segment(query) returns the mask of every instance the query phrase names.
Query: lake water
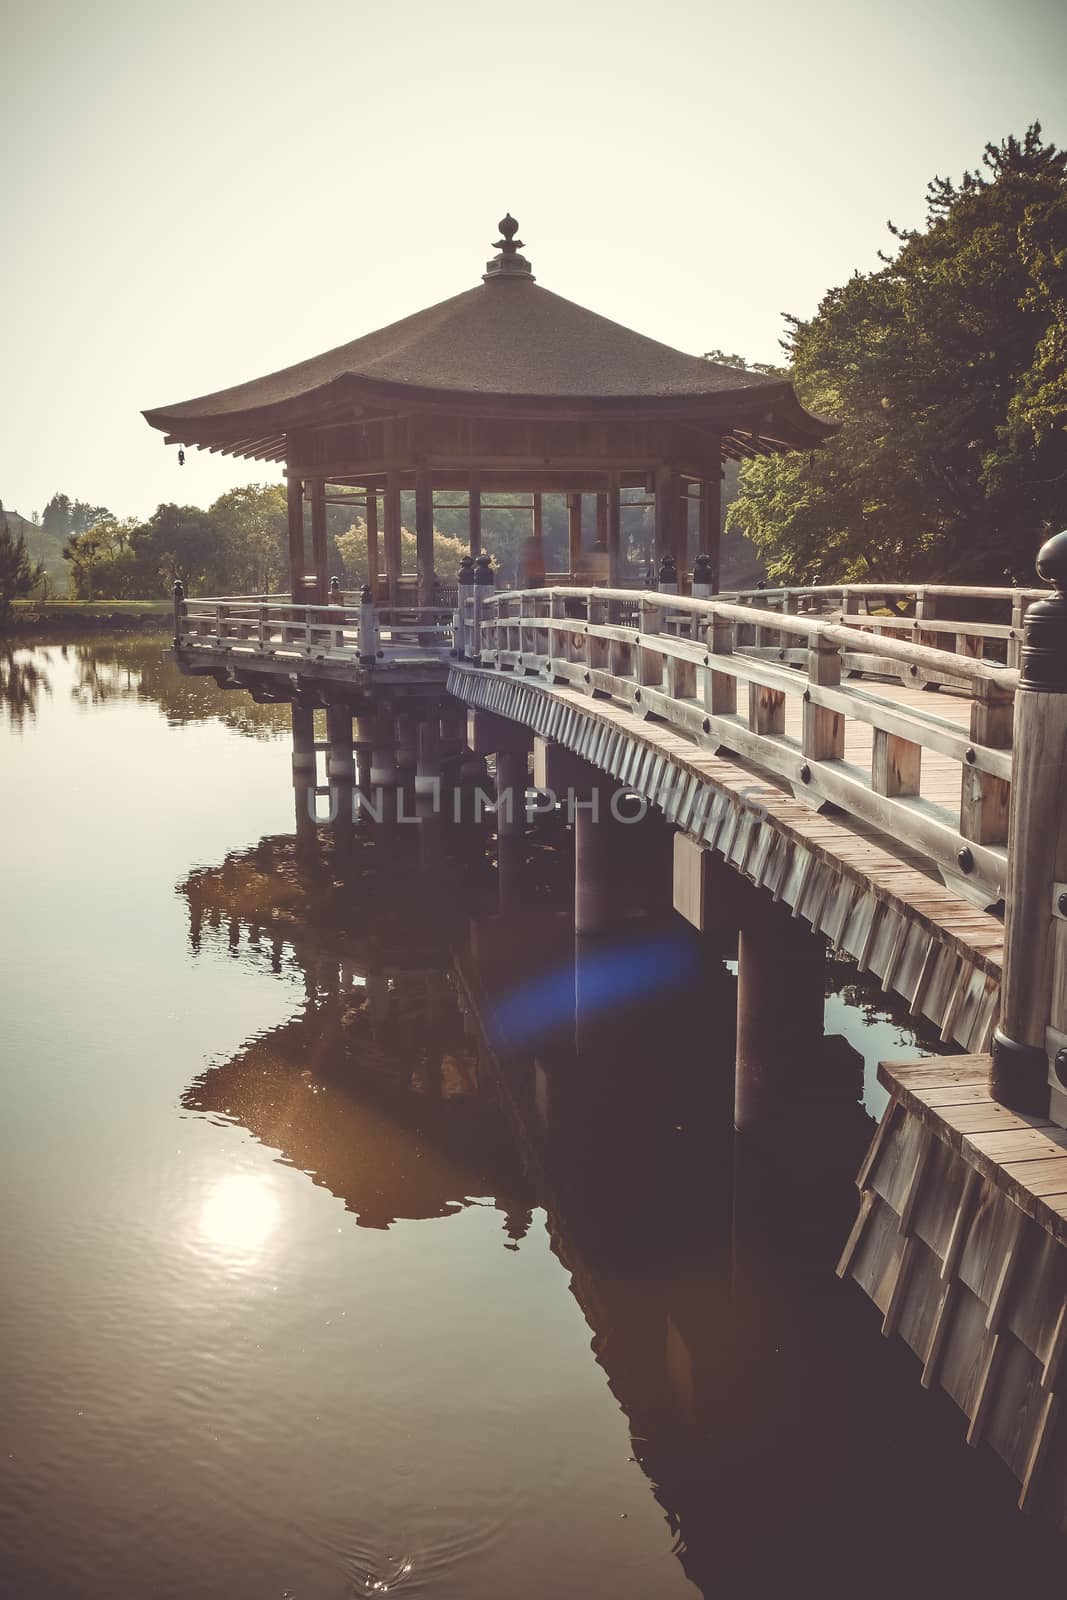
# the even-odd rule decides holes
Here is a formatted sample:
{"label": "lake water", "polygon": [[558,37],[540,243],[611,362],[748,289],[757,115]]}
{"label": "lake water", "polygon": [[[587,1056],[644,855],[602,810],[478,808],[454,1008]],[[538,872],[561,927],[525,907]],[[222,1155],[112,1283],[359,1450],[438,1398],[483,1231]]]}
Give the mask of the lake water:
{"label": "lake water", "polygon": [[[840,1171],[826,1173],[813,1143],[783,1166],[760,1157],[731,1134],[732,968],[663,909],[633,919],[607,947],[573,954],[567,833],[554,822],[529,838],[520,905],[501,903],[490,838],[431,829],[322,828],[316,840],[295,840],[287,713],[179,676],[158,639],[96,639],[1,654],[3,947],[2,1476],[0,1535],[5,1592],[19,1596],[339,1600],[392,1593],[472,1600],[558,1596],[648,1597],[1028,1592],[1062,1566],[1062,1543],[1015,1513],[1013,1483],[990,1455],[966,1449],[962,1419],[942,1395],[921,1392],[914,1358],[880,1334],[877,1312],[831,1270],[856,1204],[848,1177],[873,1126],[858,1104],[835,1108]],[[826,1025],[864,1057],[868,1110],[880,1109],[873,1064],[923,1048],[846,969],[833,970]]]}

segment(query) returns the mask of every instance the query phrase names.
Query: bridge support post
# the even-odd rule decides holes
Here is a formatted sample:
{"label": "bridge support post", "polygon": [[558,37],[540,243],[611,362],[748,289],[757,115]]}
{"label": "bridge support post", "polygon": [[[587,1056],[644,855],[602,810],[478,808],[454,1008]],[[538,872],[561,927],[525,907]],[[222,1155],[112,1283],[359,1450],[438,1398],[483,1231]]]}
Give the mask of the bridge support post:
{"label": "bridge support post", "polygon": [[313,709],[293,702],[291,709],[293,747],[292,752],[292,768],[295,803],[296,834],[299,840],[306,842],[315,832],[313,809],[316,783],[316,763]]}
{"label": "bridge support post", "polygon": [[1056,584],[1056,593],[1031,605],[1026,612],[1020,679],[1015,702],[1001,1013],[992,1048],[991,1092],[997,1101],[1025,1114],[1047,1115],[1067,1127],[1067,812],[1062,801],[1067,768],[1067,530],[1047,541],[1037,556],[1038,573]]}
{"label": "bridge support post", "polygon": [[330,785],[352,785],[355,780],[355,771],[352,734],[352,717],[350,707],[341,703],[327,706],[326,713],[327,736],[329,744],[327,759],[327,780]]}
{"label": "bridge support post", "polygon": [[522,835],[526,827],[526,793],[528,785],[528,765],[530,741],[528,737],[524,744],[498,750],[496,754],[496,826],[498,838]]}
{"label": "bridge support post", "polygon": [[419,723],[417,730],[417,760],[415,782],[415,796],[422,798],[439,798],[441,778],[441,748],[440,725],[438,719],[432,718]]}
{"label": "bridge support post", "polygon": [[357,771],[357,782],[360,789],[365,791],[369,789],[371,784],[371,753],[376,727],[376,719],[368,716],[360,716],[355,719],[354,732],[354,740]]}
{"label": "bridge support post", "polygon": [[825,941],[803,921],[793,917],[787,907],[756,890],[746,899],[739,937],[734,1121],[739,1132],[755,1133],[780,1118],[791,1094],[805,1074],[818,1067],[823,1033]]}
{"label": "bridge support post", "polygon": [[574,818],[575,872],[574,924],[576,936],[585,937],[609,933],[616,926],[621,909],[619,835],[623,826],[611,808],[617,786],[614,781],[597,776],[589,776],[584,785],[576,783],[570,791],[569,806]]}
{"label": "bridge support post", "polygon": [[371,788],[396,789],[398,781],[395,719],[389,715],[379,715],[375,720],[371,754],[370,777]]}
{"label": "bridge support post", "polygon": [[415,773],[417,766],[417,725],[415,717],[410,713],[401,713],[396,718],[397,750],[397,765],[399,770],[401,781],[406,781]]}
{"label": "bridge support post", "polygon": [[496,829],[499,838],[520,835],[525,832],[529,758],[533,737],[528,729],[492,712],[475,709],[468,712],[467,727],[467,741],[475,757],[496,756]]}

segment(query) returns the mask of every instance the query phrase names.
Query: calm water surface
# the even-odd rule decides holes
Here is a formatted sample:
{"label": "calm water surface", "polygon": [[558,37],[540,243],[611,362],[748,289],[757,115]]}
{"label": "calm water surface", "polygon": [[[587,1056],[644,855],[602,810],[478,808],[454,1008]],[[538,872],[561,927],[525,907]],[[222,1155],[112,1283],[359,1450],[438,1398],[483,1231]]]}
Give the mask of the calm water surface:
{"label": "calm water surface", "polygon": [[[329,829],[297,846],[286,714],[179,677],[156,640],[99,640],[2,654],[3,1211],[2,1575],[12,1596],[332,1600],[391,1593],[445,1597],[776,1595],[786,1591],[992,1594],[1043,1583],[1062,1566],[1062,1546],[1014,1513],[1011,1481],[992,1459],[964,1447],[961,1420],[943,1397],[921,1393],[914,1359],[880,1335],[875,1311],[831,1272],[855,1199],[847,1178],[872,1124],[855,1102],[827,1109],[781,1166],[735,1149],[730,1129],[733,981],[730,965],[656,909],[574,967],[565,834],[532,837],[518,907],[501,905],[489,841],[419,830]],[[880,1109],[872,1064],[922,1047],[843,971],[827,1000],[827,1027],[865,1058],[868,1110]],[[845,1174],[824,1172],[815,1135],[830,1117]],[[861,1086],[855,1055],[837,1044],[840,1075]]]}

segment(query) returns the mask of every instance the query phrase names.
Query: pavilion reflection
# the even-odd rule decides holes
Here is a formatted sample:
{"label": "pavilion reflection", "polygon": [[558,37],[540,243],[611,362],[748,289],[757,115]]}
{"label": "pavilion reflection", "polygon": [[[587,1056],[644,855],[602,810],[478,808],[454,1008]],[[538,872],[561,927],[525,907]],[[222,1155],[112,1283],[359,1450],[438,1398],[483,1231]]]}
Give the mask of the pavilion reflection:
{"label": "pavilion reflection", "polygon": [[397,1220],[448,1216],[475,1202],[489,1200],[503,1212],[507,1238],[518,1241],[529,1227],[532,1199],[502,1120],[479,1080],[476,1057],[456,1000],[442,928],[418,905],[426,882],[417,852],[401,837],[384,853],[368,830],[354,829],[343,852],[323,829],[312,847],[289,836],[265,837],[254,850],[232,854],[217,868],[194,871],[182,887],[190,907],[190,942],[196,951],[211,939],[239,957],[302,976],[305,1000],[297,1017],[249,1041],[232,1060],[204,1071],[182,1098],[185,1108],[237,1122],[343,1201],[361,1226],[385,1228]]}
{"label": "pavilion reflection", "polygon": [[[616,946],[623,970],[640,943],[668,936],[689,941],[672,982],[593,1005],[562,898],[534,880],[551,880],[556,863],[537,839],[505,868],[523,893],[504,893],[482,850],[442,861],[431,893],[419,829],[321,828],[309,839],[275,836],[187,879],[191,940],[302,978],[305,999],[300,1014],[201,1075],[183,1098],[188,1109],[238,1122],[340,1198],[363,1226],[388,1227],[395,1219],[446,1216],[479,1199],[498,1206],[509,1242],[521,1240],[537,1207],[590,1332],[590,1347],[628,1423],[633,1449],[675,1538],[678,1560],[702,1593],[752,1570],[754,1540],[774,1568],[764,1535],[767,1493],[795,1551],[823,1539],[827,1474],[837,1484],[856,1431],[826,1382],[852,1359],[812,1298],[794,1294],[797,1280],[826,1277],[854,1205],[851,1175],[870,1125],[856,1104],[858,1084],[850,1067],[836,1135],[847,1141],[832,1175],[814,1158],[807,1174],[781,1171],[738,1153],[732,1127],[735,980],[712,941],[681,933],[658,905],[626,922]],[[563,973],[572,1002],[530,1026],[514,995]],[[781,1450],[782,1435],[808,1448]],[[804,1464],[824,1474],[805,1481]]]}

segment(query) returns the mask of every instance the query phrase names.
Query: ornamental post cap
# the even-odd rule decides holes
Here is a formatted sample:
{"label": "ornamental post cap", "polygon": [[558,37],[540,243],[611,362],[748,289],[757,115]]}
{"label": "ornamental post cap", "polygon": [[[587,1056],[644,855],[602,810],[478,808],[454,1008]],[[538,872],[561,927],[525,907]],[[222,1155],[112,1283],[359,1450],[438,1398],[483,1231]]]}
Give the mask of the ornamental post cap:
{"label": "ornamental post cap", "polygon": [[1036,569],[1041,578],[1054,584],[1061,593],[1067,593],[1067,529],[1049,538],[1041,547],[1036,558]]}
{"label": "ornamental post cap", "polygon": [[487,263],[483,281],[487,282],[501,277],[518,278],[534,281],[530,264],[519,252],[524,242],[516,237],[519,224],[508,212],[498,225],[501,237],[492,246],[500,253]]}

